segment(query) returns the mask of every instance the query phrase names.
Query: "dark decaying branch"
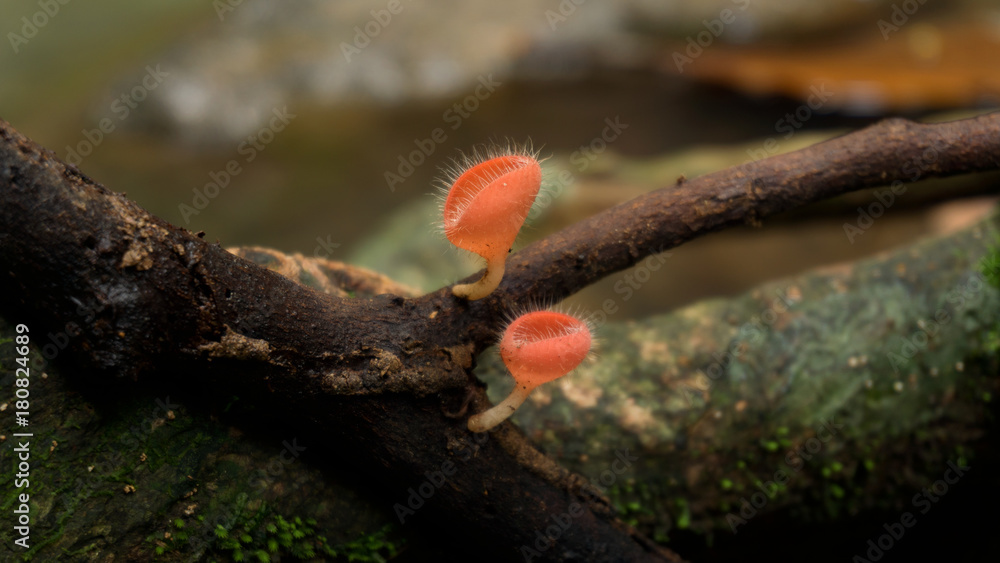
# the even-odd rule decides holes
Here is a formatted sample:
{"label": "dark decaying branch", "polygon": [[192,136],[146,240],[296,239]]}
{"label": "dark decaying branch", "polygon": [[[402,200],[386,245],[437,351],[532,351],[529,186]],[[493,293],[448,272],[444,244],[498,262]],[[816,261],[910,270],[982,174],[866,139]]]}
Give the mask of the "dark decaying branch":
{"label": "dark decaying branch", "polygon": [[555,515],[574,514],[571,525],[541,557],[552,561],[661,560],[673,557],[616,519],[603,498],[585,493],[582,480],[538,453],[510,423],[499,426],[468,460],[455,461],[470,440],[461,409],[482,410],[488,401],[472,373],[475,355],[494,341],[496,325],[511,304],[560,299],[649,255],[727,226],[757,221],[772,214],[852,190],[916,179],[1000,168],[1000,113],[956,122],[925,126],[895,119],[800,151],[685,182],[622,204],[541,241],[512,256],[504,282],[494,296],[472,303],[458,301],[447,288],[417,299],[385,294],[371,299],[339,298],[318,293],[233,255],[151,215],[121,195],[107,190],[0,121],[0,284],[4,315],[32,318],[33,333],[66,332],[73,337],[63,360],[73,361],[78,369],[132,379],[184,375],[207,392],[224,398],[234,387],[273,406],[273,414],[324,429],[357,468],[406,487],[421,482],[424,474],[451,462],[460,467],[422,509],[454,538],[468,533],[500,553],[516,557],[522,545],[533,545]]}
{"label": "dark decaying branch", "polygon": [[[608,275],[630,267],[651,254],[668,250],[695,238],[734,225],[757,224],[761,219],[811,203],[860,189],[1000,168],[1000,113],[992,113],[972,119],[936,124],[920,124],[901,119],[886,120],[865,129],[797,151],[745,164],[700,177],[635,198],[571,226],[514,254],[508,262],[506,275],[498,291],[488,298],[489,305],[545,299],[556,302]],[[481,342],[490,343],[489,335],[477,335]]]}

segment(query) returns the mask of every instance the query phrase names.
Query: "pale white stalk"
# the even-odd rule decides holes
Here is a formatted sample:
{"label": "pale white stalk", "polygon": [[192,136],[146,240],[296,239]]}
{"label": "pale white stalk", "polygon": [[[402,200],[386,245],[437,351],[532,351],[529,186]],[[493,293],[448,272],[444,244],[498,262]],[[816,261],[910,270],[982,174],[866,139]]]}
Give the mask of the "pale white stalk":
{"label": "pale white stalk", "polygon": [[501,260],[494,263],[487,263],[487,268],[482,278],[475,283],[457,285],[453,287],[453,294],[458,297],[470,300],[477,300],[487,296],[498,287],[503,277],[505,269],[505,262]]}
{"label": "pale white stalk", "polygon": [[484,432],[489,430],[505,420],[513,414],[523,403],[535,387],[524,387],[517,384],[510,394],[505,400],[488,410],[473,416],[468,419],[468,429],[473,432]]}

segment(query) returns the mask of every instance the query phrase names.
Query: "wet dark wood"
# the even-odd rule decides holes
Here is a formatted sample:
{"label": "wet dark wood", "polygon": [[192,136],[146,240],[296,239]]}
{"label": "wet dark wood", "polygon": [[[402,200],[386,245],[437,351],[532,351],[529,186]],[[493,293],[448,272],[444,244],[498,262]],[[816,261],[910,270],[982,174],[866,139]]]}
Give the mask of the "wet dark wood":
{"label": "wet dark wood", "polygon": [[586,494],[583,480],[537,452],[510,423],[502,424],[464,460],[471,438],[462,409],[474,413],[488,407],[484,392],[473,375],[474,356],[491,344],[508,308],[530,301],[561,299],[609,274],[627,268],[647,256],[731,225],[757,222],[770,215],[844,192],[920,177],[943,176],[1000,168],[1000,113],[957,122],[927,126],[894,119],[811,148],[685,182],[622,204],[539,242],[512,256],[499,292],[471,304],[455,298],[448,287],[418,299],[391,295],[352,299],[326,296],[249,262],[157,218],[58,159],[0,121],[0,283],[4,315],[32,318],[39,332],[66,332],[72,337],[62,360],[103,380],[173,377],[185,379],[223,400],[233,389],[273,406],[271,417],[328,431],[332,441],[359,470],[418,486],[427,474],[453,462],[459,468],[426,504],[448,534],[471,534],[483,540],[484,549],[516,557],[561,515],[574,514],[571,525],[537,560],[570,561],[662,560],[676,558],[615,518],[605,499]]}

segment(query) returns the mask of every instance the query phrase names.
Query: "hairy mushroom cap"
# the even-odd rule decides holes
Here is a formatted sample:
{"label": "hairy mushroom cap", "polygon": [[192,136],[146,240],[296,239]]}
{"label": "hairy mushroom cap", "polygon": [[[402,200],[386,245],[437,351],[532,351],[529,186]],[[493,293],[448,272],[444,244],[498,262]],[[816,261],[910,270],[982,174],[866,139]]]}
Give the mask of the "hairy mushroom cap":
{"label": "hairy mushroom cap", "polygon": [[507,254],[528,214],[541,185],[541,167],[537,160],[529,155],[507,155],[493,158],[472,166],[457,178],[450,189],[444,205],[444,232],[448,239],[458,247],[475,253],[487,259]]}
{"label": "hairy mushroom cap", "polygon": [[486,273],[477,283],[455,286],[454,291],[456,295],[470,299],[480,299],[494,290],[501,280],[507,255],[541,187],[542,177],[541,167],[536,157],[527,151],[522,153],[509,150],[481,161],[474,159],[459,165],[462,171],[451,184],[443,204],[443,230],[447,238],[456,246],[479,255],[487,261]]}
{"label": "hairy mushroom cap", "polygon": [[589,354],[592,342],[591,333],[587,323],[569,314],[552,311],[538,311],[519,316],[505,330],[500,346],[501,357],[518,385],[532,388],[563,376],[577,367]]}
{"label": "hairy mushroom cap", "polygon": [[470,417],[467,427],[474,432],[483,432],[491,429],[514,413],[537,386],[561,377],[576,368],[590,353],[592,338],[590,327],[585,321],[564,313],[549,311],[535,311],[519,316],[505,330],[500,345],[500,354],[516,383],[508,398],[490,409]]}

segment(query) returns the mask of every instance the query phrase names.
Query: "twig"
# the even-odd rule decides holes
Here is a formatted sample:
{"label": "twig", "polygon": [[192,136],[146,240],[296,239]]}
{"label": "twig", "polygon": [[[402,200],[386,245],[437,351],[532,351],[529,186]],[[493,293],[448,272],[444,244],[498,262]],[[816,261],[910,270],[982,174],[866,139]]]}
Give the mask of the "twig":
{"label": "twig", "polygon": [[[952,123],[923,126],[895,119],[801,151],[699,178],[622,204],[532,245],[512,257],[499,292],[472,304],[453,297],[449,287],[417,299],[385,295],[369,299],[340,299],[320,294],[235,256],[153,216],[125,198],[97,184],[0,121],[0,281],[4,315],[30,315],[41,334],[76,327],[65,359],[74,360],[69,375],[92,371],[131,378],[191,374],[186,382],[224,398],[235,385],[246,395],[274,405],[273,415],[325,428],[360,470],[402,483],[417,483],[425,472],[456,461],[452,445],[469,439],[464,420],[447,417],[450,405],[462,404],[472,389],[472,413],[484,410],[488,401],[472,375],[473,357],[495,340],[496,325],[511,303],[563,298],[609,274],[703,234],[853,190],[911,179],[910,164],[923,162],[920,178],[1000,168],[1000,113]],[[469,532],[514,555],[553,522],[549,517],[583,509],[544,560],[574,560],[578,555],[592,561],[661,560],[675,557],[614,518],[602,498],[581,494],[582,481],[533,449],[512,425],[504,423],[434,496],[425,510],[444,520],[448,535]],[[937,157],[931,162],[923,155],[932,149]]]}

